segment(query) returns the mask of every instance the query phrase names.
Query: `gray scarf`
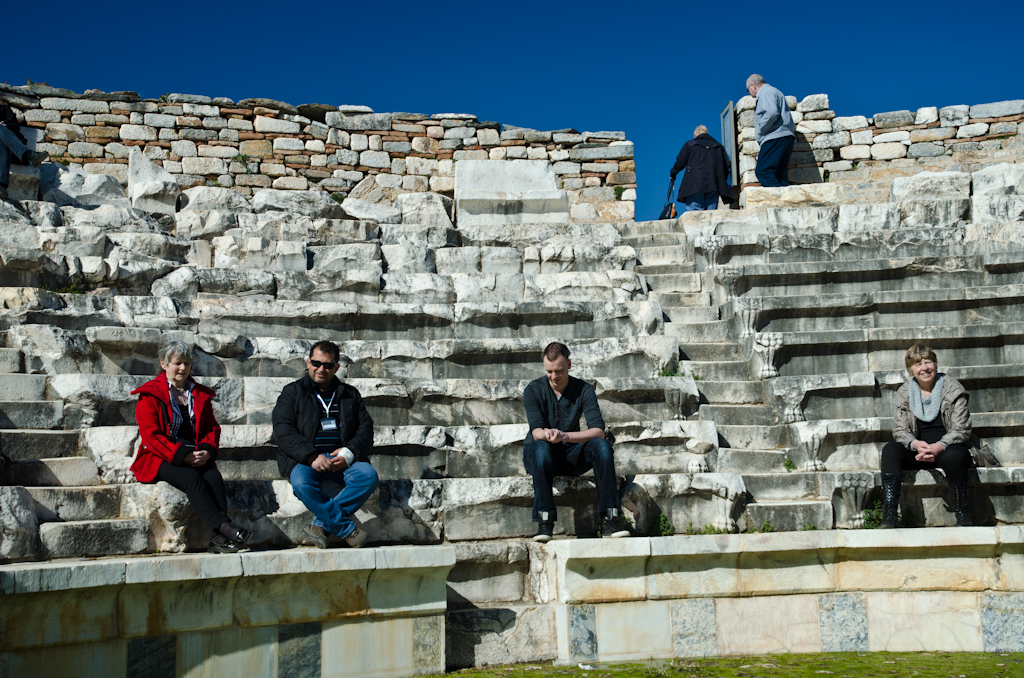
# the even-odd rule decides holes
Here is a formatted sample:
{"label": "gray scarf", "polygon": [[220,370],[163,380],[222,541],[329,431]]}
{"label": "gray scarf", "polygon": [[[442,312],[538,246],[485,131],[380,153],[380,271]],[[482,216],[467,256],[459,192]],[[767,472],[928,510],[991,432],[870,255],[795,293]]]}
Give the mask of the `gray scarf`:
{"label": "gray scarf", "polygon": [[944,381],[944,374],[939,374],[928,398],[923,398],[922,391],[916,379],[911,379],[909,383],[909,404],[912,414],[919,420],[925,422],[931,422],[939,415]]}

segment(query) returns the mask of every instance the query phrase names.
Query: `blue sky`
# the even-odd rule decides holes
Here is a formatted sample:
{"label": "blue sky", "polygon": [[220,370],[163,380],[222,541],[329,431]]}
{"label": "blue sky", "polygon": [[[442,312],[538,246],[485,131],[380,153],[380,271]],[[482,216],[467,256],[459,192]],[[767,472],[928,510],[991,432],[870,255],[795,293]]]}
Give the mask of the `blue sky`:
{"label": "blue sky", "polygon": [[719,111],[744,94],[744,80],[752,71],[797,98],[824,92],[839,115],[869,115],[884,111],[1024,98],[1020,51],[1024,2],[835,3],[823,2],[754,3],[534,2],[500,3],[459,2],[293,3],[253,1],[229,6],[123,2],[92,6],[58,0],[43,5],[12,2],[5,10],[5,25],[25,27],[23,32],[6,31],[0,81],[22,85],[29,79],[72,89],[134,90],[147,98],[180,91],[233,98],[266,97],[293,103],[365,104],[377,111],[469,112],[483,119],[540,129],[623,130],[634,143],[638,176],[637,220],[655,219],[662,208],[674,155],[701,122],[719,139]]}

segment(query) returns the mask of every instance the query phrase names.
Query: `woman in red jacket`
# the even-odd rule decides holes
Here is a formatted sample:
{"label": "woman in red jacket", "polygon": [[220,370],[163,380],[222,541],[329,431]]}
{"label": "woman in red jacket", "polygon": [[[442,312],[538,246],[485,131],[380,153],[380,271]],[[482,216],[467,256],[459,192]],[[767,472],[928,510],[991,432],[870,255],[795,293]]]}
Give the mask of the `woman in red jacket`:
{"label": "woman in red jacket", "polygon": [[138,395],[136,418],[140,431],[141,443],[131,468],[137,480],[143,483],[163,481],[186,493],[191,505],[213,533],[208,551],[215,553],[238,552],[238,544],[248,540],[250,532],[231,523],[226,511],[227,506],[224,482],[215,464],[221,429],[214,417],[212,407],[213,391],[195,382],[190,376],[193,359],[191,348],[182,341],[169,341],[160,345],[159,360],[164,373],[131,392]]}

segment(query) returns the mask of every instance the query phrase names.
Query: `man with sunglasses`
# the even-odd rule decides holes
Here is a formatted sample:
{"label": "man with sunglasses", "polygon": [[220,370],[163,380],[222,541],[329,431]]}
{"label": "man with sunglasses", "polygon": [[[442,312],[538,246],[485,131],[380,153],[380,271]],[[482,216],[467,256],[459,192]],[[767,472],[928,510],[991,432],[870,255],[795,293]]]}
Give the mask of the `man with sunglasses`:
{"label": "man with sunglasses", "polygon": [[[278,464],[280,473],[290,480],[294,493],[313,513],[314,521],[303,530],[317,548],[326,548],[328,539],[333,534],[355,549],[367,541],[368,534],[354,523],[352,516],[378,486],[378,475],[368,461],[373,445],[373,422],[357,389],[336,379],[341,352],[339,346],[329,341],[320,341],[313,345],[306,361],[307,373],[300,379],[284,387],[272,414],[274,440],[278,447]],[[343,487],[333,499],[323,491],[322,483],[329,480]]]}
{"label": "man with sunglasses", "polygon": [[747,92],[756,99],[755,116],[755,138],[760,147],[755,170],[755,176],[762,187],[779,187],[788,186],[788,167],[795,141],[795,124],[784,96],[781,91],[766,83],[760,74],[753,74],[746,80]]}

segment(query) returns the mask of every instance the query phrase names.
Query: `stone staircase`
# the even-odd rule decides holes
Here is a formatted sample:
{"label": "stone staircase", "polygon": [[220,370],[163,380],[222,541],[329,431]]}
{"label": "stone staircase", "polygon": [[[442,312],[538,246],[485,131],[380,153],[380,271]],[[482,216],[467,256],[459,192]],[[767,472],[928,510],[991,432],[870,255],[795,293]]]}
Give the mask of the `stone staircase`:
{"label": "stone staircase", "polygon": [[[1024,260],[1012,223],[998,220],[999,202],[985,187],[1024,192],[1016,165],[985,169],[946,191],[903,189],[896,204],[827,205],[691,213],[672,221],[593,224],[562,219],[452,222],[453,202],[435,193],[401,201],[399,224],[341,218],[323,201],[255,195],[251,202],[226,189],[199,187],[186,191],[187,207],[172,218],[109,205],[90,210],[28,202],[0,207],[3,307],[0,319],[0,448],[6,460],[4,500],[23,521],[4,529],[38,532],[37,547],[2,557],[23,559],[201,549],[207,536],[182,495],[168,486],[135,484],[128,469],[137,439],[131,390],[156,374],[156,346],[167,335],[196,345],[195,376],[216,391],[215,412],[224,429],[219,466],[228,482],[231,517],[252,530],[257,548],[296,545],[310,516],[277,473],[269,416],[281,388],[302,373],[304,357],[315,340],[332,339],[344,348],[342,376],[360,390],[376,423],[374,464],[383,481],[358,516],[378,544],[515,539],[531,536],[532,485],[520,461],[525,425],[520,394],[539,373],[539,350],[555,338],[571,345],[574,374],[594,383],[615,447],[624,505],[637,534],[658,534],[663,515],[678,533],[707,526],[730,531],[855,528],[877,485],[878,450],[889,437],[892,395],[903,379],[902,354],[913,341],[930,340],[943,365],[970,389],[975,425],[1004,466],[977,470],[977,521],[1021,522],[1015,486],[1023,476],[1019,387],[1024,379],[1018,297]],[[586,477],[558,480],[559,532],[587,537],[596,531],[592,481]],[[939,475],[921,471],[907,488],[904,506],[925,525],[949,524]],[[985,218],[970,220],[980,199]]]}

